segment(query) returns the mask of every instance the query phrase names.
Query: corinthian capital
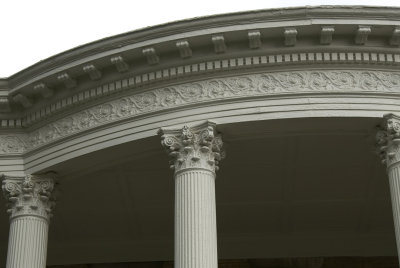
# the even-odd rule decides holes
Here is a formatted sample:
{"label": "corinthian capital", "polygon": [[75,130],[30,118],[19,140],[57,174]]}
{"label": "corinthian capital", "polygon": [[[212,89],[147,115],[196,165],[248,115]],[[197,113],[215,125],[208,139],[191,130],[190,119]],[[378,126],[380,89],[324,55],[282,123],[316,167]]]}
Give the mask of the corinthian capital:
{"label": "corinthian capital", "polygon": [[52,194],[54,187],[54,179],[49,176],[40,176],[28,175],[25,177],[12,177],[1,175],[3,193],[8,202],[7,203],[8,210],[7,211],[10,215],[10,219],[22,216],[34,216],[43,218],[49,220],[52,215],[51,212],[55,204]]}
{"label": "corinthian capital", "polygon": [[386,163],[388,166],[394,163],[400,162],[400,117],[396,115],[392,114],[385,114],[384,117],[383,123],[380,130],[377,133],[376,138],[379,152],[383,163]]}
{"label": "corinthian capital", "polygon": [[216,133],[216,124],[207,120],[206,122],[195,126],[189,127],[185,125],[183,128],[177,129],[161,128],[159,132],[161,136],[163,146],[171,158],[170,167],[175,170],[175,172],[191,168],[200,168],[207,169],[213,172],[217,171],[219,162],[223,157],[222,147],[223,143],[220,135]]}

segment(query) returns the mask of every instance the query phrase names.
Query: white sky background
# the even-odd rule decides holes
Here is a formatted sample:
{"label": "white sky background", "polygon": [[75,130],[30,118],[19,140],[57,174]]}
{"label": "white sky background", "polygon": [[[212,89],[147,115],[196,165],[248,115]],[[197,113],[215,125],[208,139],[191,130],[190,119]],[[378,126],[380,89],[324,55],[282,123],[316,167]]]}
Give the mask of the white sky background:
{"label": "white sky background", "polygon": [[114,35],[153,25],[189,18],[216,14],[249,10],[283,7],[313,5],[371,5],[400,6],[400,0],[388,0],[382,1],[370,0],[270,0],[177,0],[60,0],[0,0],[0,77],[7,77],[39,61],[61,52],[83,44]]}

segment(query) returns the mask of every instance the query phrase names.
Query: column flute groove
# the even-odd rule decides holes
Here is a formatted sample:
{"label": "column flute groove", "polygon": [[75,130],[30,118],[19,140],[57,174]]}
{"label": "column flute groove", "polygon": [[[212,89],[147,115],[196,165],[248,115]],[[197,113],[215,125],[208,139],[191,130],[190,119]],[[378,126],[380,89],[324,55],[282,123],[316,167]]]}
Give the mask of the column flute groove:
{"label": "column flute groove", "polygon": [[17,177],[10,177],[2,175],[2,189],[5,196],[8,201],[7,205],[10,216],[10,229],[6,268],[45,268],[46,264],[48,233],[48,227],[52,209],[54,206],[54,199],[52,195],[54,187],[54,179],[42,176],[33,176],[29,175],[23,178]]}
{"label": "column flute groove", "polygon": [[393,218],[398,255],[400,264],[400,117],[393,114],[388,114],[384,115],[383,122],[380,130],[378,131],[376,136],[378,149],[380,155],[383,163],[386,164],[389,182],[391,198]]}
{"label": "column flute groove", "polygon": [[208,121],[204,123],[193,127],[184,126],[183,128],[175,129],[162,128],[159,132],[162,139],[162,144],[171,158],[170,167],[174,169],[175,187],[175,268],[217,268],[218,264],[217,245],[215,192],[215,173],[218,169],[218,164],[222,157],[222,141],[221,136],[216,133],[216,124]]}

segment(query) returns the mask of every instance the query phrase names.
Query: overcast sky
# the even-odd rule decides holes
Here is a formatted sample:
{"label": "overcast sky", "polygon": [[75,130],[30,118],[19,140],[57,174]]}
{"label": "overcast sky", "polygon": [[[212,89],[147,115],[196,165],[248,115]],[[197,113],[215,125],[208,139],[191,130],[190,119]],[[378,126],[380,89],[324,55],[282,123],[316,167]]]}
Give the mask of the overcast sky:
{"label": "overcast sky", "polygon": [[80,45],[110,36],[149,26],[187,18],[231,12],[260,9],[283,7],[313,5],[375,5],[380,4],[388,6],[400,6],[400,0],[392,0],[378,1],[366,0],[362,1],[352,0],[250,0],[243,1],[227,0],[198,0],[194,1],[188,0],[146,0],[33,0],[0,0],[0,77],[7,77],[39,61],[56,54]]}

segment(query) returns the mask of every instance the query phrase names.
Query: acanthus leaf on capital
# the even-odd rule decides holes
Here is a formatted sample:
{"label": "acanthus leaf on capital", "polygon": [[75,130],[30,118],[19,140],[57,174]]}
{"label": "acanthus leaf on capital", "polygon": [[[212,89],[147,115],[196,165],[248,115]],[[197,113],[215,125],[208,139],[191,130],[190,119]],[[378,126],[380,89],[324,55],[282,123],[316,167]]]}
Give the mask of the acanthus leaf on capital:
{"label": "acanthus leaf on capital", "polygon": [[40,176],[28,175],[25,177],[11,177],[2,175],[2,187],[3,193],[8,202],[7,205],[8,209],[7,211],[10,215],[10,219],[20,216],[34,216],[43,218],[49,220],[52,216],[51,212],[55,205],[53,192],[55,184],[53,178],[45,176]]}
{"label": "acanthus leaf on capital", "polygon": [[392,114],[385,114],[384,117],[384,122],[380,130],[377,132],[376,137],[378,149],[382,162],[387,164],[387,166],[400,161],[400,117],[396,115]]}
{"label": "acanthus leaf on capital", "polygon": [[224,153],[222,149],[223,144],[221,135],[217,134],[215,128],[215,124],[208,121],[205,123],[197,126],[189,127],[185,125],[182,129],[167,129],[163,128],[158,132],[161,136],[163,146],[171,158],[170,167],[177,172],[189,168],[200,168],[207,169],[213,172],[217,171],[219,163],[223,157]]}

